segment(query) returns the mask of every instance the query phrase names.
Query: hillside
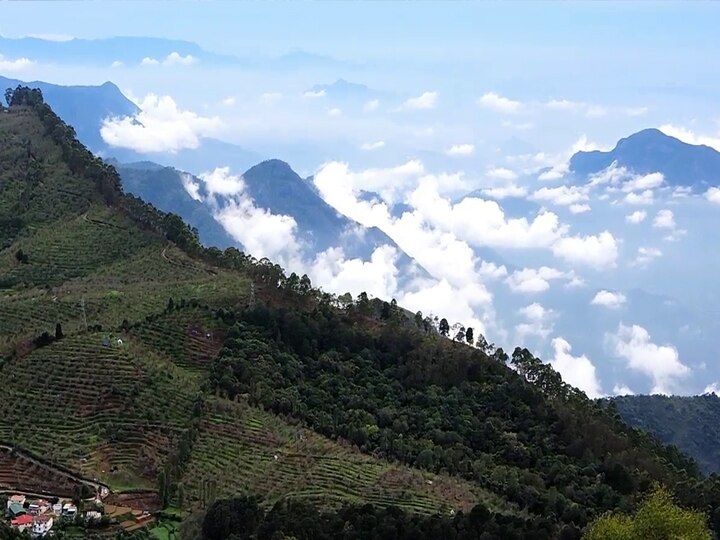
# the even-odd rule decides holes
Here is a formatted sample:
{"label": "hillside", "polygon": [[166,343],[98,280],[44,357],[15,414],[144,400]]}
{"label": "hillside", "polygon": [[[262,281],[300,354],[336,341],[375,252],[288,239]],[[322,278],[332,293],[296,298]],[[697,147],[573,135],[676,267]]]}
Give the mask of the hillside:
{"label": "hillside", "polygon": [[714,394],[706,394],[701,396],[673,396],[653,395],[623,396],[612,399],[614,404],[625,422],[653,434],[662,442],[674,445],[696,460],[701,469],[707,474],[720,473],[720,431],[717,427],[720,416],[720,398]]}
{"label": "hillside", "polygon": [[[202,390],[212,360],[221,348],[228,326],[216,313],[246,305],[251,281],[264,272],[237,250],[202,250],[190,230],[181,230],[173,216],[163,214],[120,192],[118,176],[75,143],[56,142],[46,136],[48,124],[63,127],[35,93],[18,92],[16,100],[33,106],[17,105],[0,116],[0,214],[2,250],[0,254],[0,350],[5,358],[0,366],[5,382],[0,389],[0,440],[41,455],[50,462],[107,483],[112,489],[153,488],[166,466],[175,486],[183,482],[187,507],[205,504],[210,483],[218,495],[231,496],[249,488],[272,501],[290,495],[326,504],[370,500],[378,504],[396,503],[413,511],[432,513],[450,505],[469,509],[483,492],[489,503],[503,509],[506,502],[465,481],[426,473],[364,455],[347,443],[335,442],[254,407],[211,397]],[[18,477],[18,467],[8,461],[8,471],[0,469],[0,478],[13,474],[13,487],[30,489],[38,480],[29,473]],[[70,168],[75,161],[99,167],[106,176],[108,193],[103,196],[87,165]],[[179,472],[179,452],[192,432],[197,436],[197,448],[183,458],[188,472]],[[281,468],[269,477],[274,455],[282,456]],[[260,475],[251,465],[263,463],[267,473]],[[263,297],[263,283],[258,281],[257,297]],[[228,466],[235,467],[236,474],[225,475]]]}
{"label": "hillside", "polygon": [[[343,302],[313,286],[306,276],[288,275],[277,265],[249,257],[235,249],[202,248],[196,234],[178,216],[167,214],[122,191],[118,171],[90,154],[34,91],[22,88],[12,93],[10,111],[0,113],[0,349],[0,440],[43,458],[49,467],[71,469],[86,478],[98,478],[116,492],[131,488],[156,489],[161,502],[184,512],[205,508],[218,499],[259,495],[263,509],[300,501],[322,511],[369,503],[394,516],[438,514],[422,526],[461,527],[468,518],[477,532],[501,531],[502,538],[577,538],[589,520],[609,510],[631,510],[656,480],[671,487],[683,505],[709,511],[714,528],[720,526],[720,490],[715,478],[703,479],[693,462],[673,448],[664,448],[561,381],[560,376],[526,350],[485,352],[438,336],[421,316],[411,320],[395,303],[360,296]],[[28,489],[37,478],[13,476],[12,482]]]}
{"label": "hillside", "polygon": [[100,134],[100,130],[103,120],[110,117],[132,116],[140,111],[134,103],[124,96],[115,84],[108,82],[98,86],[63,86],[40,81],[26,82],[0,76],[0,89],[15,88],[20,85],[41,89],[45,100],[61,118],[75,129],[78,139],[95,152],[105,149],[106,145]]}

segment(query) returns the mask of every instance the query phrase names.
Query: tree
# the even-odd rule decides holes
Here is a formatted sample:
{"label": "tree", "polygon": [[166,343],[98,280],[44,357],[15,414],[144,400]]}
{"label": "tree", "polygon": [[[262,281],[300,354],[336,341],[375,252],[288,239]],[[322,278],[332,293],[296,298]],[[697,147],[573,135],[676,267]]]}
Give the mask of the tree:
{"label": "tree", "polygon": [[476,347],[486,354],[486,355],[490,356],[494,353],[495,348],[494,344],[489,344],[483,334],[479,334],[476,343]]}
{"label": "tree", "polygon": [[446,318],[442,318],[440,321],[439,326],[439,331],[441,335],[447,337],[449,333],[450,329],[449,323],[448,322]]}
{"label": "tree", "polygon": [[713,537],[706,522],[706,518],[702,513],[681,508],[675,504],[669,492],[662,487],[656,486],[650,495],[642,504],[634,516],[614,513],[605,514],[590,524],[584,536],[584,540],[644,540],[648,539],[667,540],[711,540]]}
{"label": "tree", "polygon": [[174,301],[172,297],[170,297],[168,301],[166,310],[169,312],[173,311],[173,310],[175,306]]}
{"label": "tree", "polygon": [[454,338],[455,341],[461,342],[465,341],[465,329],[463,326],[459,326],[459,327],[456,334]]}
{"label": "tree", "polygon": [[472,327],[468,327],[465,332],[465,338],[468,344],[473,345],[474,339],[474,332]]}
{"label": "tree", "polygon": [[13,89],[11,88],[7,88],[4,94],[5,100],[8,106],[8,108],[11,104],[13,93]]}
{"label": "tree", "polygon": [[165,508],[168,502],[168,484],[169,484],[167,476],[165,470],[161,469],[158,474],[157,482],[159,495],[160,495],[162,507]]}
{"label": "tree", "polygon": [[55,339],[58,340],[62,339],[64,336],[60,322],[56,323],[55,334]]}
{"label": "tree", "polygon": [[28,255],[24,253],[22,249],[20,249],[15,253],[15,257],[17,261],[23,264],[27,264],[29,261]]}
{"label": "tree", "polygon": [[390,318],[391,314],[391,310],[390,305],[388,302],[384,301],[382,304],[381,313],[380,312],[381,319],[386,320]]}

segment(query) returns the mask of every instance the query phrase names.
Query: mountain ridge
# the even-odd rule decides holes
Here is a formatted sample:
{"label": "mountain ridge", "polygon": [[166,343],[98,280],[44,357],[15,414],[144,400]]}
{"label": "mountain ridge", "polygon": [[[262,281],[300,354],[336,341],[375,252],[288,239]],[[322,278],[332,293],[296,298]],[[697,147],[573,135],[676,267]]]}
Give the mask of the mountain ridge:
{"label": "mountain ridge", "polygon": [[720,184],[720,152],[706,145],[694,145],[683,142],[655,128],[647,128],[620,140],[611,151],[582,151],[574,154],[570,160],[570,171],[581,179],[585,179],[590,175],[598,173],[615,163],[619,166],[628,168],[632,172],[643,175],[658,172],[663,174],[667,183],[672,186],[685,186],[699,188]]}

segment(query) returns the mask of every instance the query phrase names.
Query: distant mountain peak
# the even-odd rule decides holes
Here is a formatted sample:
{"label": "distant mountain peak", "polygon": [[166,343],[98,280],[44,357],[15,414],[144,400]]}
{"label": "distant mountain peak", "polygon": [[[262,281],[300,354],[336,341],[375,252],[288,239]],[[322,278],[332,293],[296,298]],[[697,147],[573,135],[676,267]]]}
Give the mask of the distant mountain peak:
{"label": "distant mountain peak", "polygon": [[251,177],[261,175],[271,179],[287,179],[289,178],[293,180],[297,179],[301,180],[300,176],[294,171],[288,163],[279,159],[268,159],[250,168],[244,175],[246,177]]}
{"label": "distant mountain peak", "polygon": [[668,185],[675,186],[701,187],[720,184],[720,152],[708,146],[688,144],[655,128],[647,128],[620,140],[611,151],[582,151],[575,154],[570,161],[570,169],[578,179],[582,180],[607,168],[614,162],[637,174],[649,174],[657,171],[663,174]]}

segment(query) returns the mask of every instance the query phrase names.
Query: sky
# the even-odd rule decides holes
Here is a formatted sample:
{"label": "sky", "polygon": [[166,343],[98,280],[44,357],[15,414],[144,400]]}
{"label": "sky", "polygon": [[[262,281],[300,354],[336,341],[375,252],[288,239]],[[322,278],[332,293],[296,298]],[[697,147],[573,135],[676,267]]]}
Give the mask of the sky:
{"label": "sky", "polygon": [[[197,161],[184,162],[210,194],[204,200],[194,179],[188,193],[212,206],[219,221],[243,243],[293,269],[303,270],[337,293],[371,291],[378,296],[398,298],[402,305],[441,315],[488,332],[489,337],[508,346],[524,343],[592,397],[633,391],[695,393],[718,386],[720,367],[707,359],[718,324],[711,307],[720,290],[711,277],[720,271],[720,258],[706,252],[713,239],[702,231],[720,229],[720,192],[704,188],[692,193],[675,191],[660,174],[642,175],[612,167],[578,185],[567,180],[569,159],[577,150],[612,149],[619,139],[652,126],[689,143],[720,147],[719,2],[179,2],[0,2],[0,36],[50,39],[100,39],[125,36],[182,40],[201,47],[191,54],[170,48],[161,53],[152,39],[141,41],[134,56],[93,41],[84,46],[105,55],[89,63],[69,57],[42,60],[0,48],[0,75],[65,84],[99,84],[111,80],[143,110],[136,118],[110,118],[102,125],[101,136],[112,147],[132,150],[169,165],[185,150],[198,150]],[[303,176],[314,175],[314,186],[329,204],[365,227],[378,226],[430,273],[430,278],[404,285],[396,252],[383,246],[367,260],[350,259],[337,247],[304,259],[294,219],[255,206],[243,191],[242,166],[232,166],[227,155],[207,150],[209,137],[237,145],[260,156],[282,158]],[[231,55],[245,61],[231,65],[212,62],[209,53]],[[355,95],[332,83],[341,78],[361,86]],[[373,203],[361,198],[363,189],[379,194]],[[277,59],[299,51],[319,56]],[[401,216],[390,211],[399,202],[409,209]]]}

